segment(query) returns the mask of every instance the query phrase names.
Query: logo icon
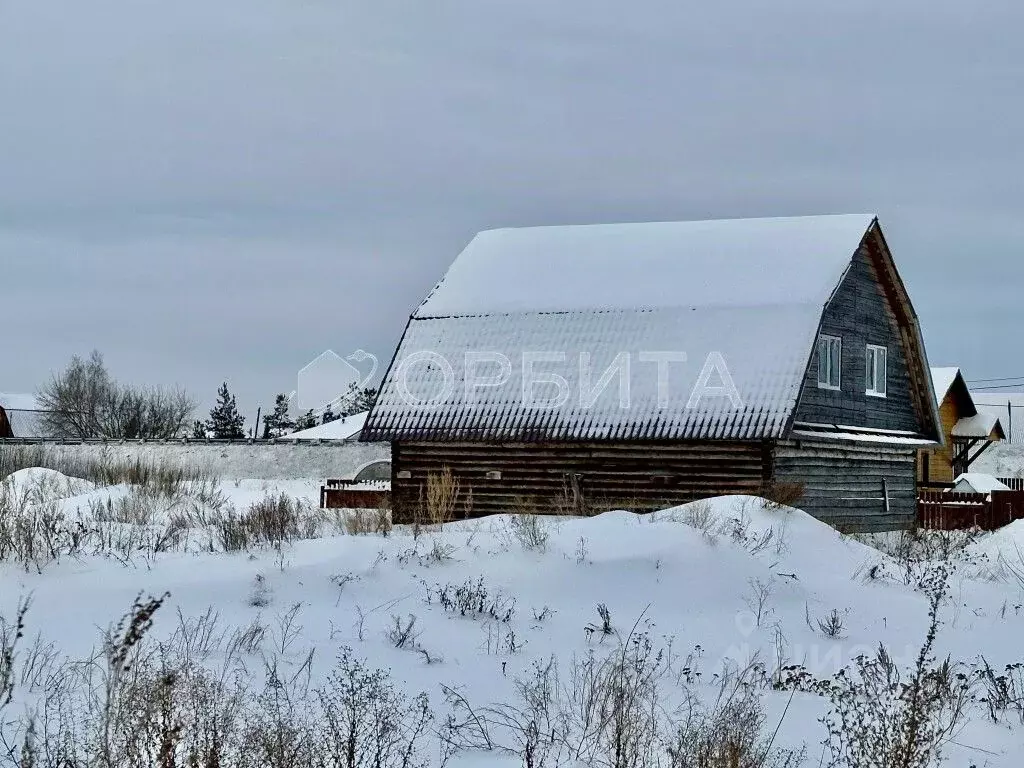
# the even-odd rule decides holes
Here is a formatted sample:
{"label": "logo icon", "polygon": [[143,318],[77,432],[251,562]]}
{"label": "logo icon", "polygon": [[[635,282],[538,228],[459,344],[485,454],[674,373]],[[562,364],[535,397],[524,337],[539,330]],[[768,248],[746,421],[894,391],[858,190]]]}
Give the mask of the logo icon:
{"label": "logo icon", "polygon": [[289,396],[289,401],[297,405],[300,411],[323,411],[340,403],[352,392],[365,388],[377,373],[379,364],[376,355],[359,349],[344,358],[330,349],[322,353],[298,372],[296,390]]}

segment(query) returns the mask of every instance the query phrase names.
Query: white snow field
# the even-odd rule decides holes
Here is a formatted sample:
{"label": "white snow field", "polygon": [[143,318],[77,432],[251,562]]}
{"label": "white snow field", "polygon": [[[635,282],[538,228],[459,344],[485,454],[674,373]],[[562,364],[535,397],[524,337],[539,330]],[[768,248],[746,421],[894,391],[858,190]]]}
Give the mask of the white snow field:
{"label": "white snow field", "polygon": [[[533,765],[733,766],[728,762],[673,762],[664,748],[688,713],[713,711],[721,688],[736,687],[761,703],[763,736],[777,762],[735,762],[735,766],[788,765],[785,750],[804,751],[807,766],[829,765],[824,718],[833,706],[808,680],[831,678],[861,655],[873,657],[881,643],[908,681],[929,628],[929,596],[919,582],[940,559],[953,568],[933,654],[941,662],[948,654],[972,686],[962,719],[942,741],[945,765],[1014,767],[1024,764],[1019,672],[1009,673],[1006,700],[993,718],[976,670],[982,656],[999,673],[1024,657],[1024,522],[959,545],[960,536],[942,537],[932,559],[900,559],[831,529],[796,509],[767,507],[760,499],[730,496],[642,516],[618,511],[587,519],[500,517],[446,523],[442,528],[351,534],[339,520],[310,524],[279,545],[252,540],[240,551],[224,551],[221,521],[272,495],[299,498],[300,516],[314,517],[315,484],[302,481],[230,481],[161,499],[129,486],[102,487],[29,468],[0,484],[0,584],[0,732],[17,748],[33,713],[35,740],[59,731],[57,712],[104,709],[82,689],[107,691],[102,636],[139,597],[168,595],[124,665],[136,671],[184,659],[251,689],[256,715],[246,714],[240,727],[266,729],[268,711],[281,712],[282,689],[316,709],[327,694],[349,691],[334,671],[343,655],[388,672],[390,684],[410,697],[424,691],[434,716],[406,762],[392,754],[382,765],[500,766]],[[637,708],[638,736],[630,747],[642,758],[616,761],[604,725],[588,724],[597,735],[585,749],[580,701],[587,677],[605,659],[623,660],[626,671],[651,669],[658,709]],[[27,557],[4,537],[3,514],[55,531],[75,521],[104,533],[75,549],[59,542]],[[550,709],[536,729],[510,727],[513,706],[523,722],[523,692],[542,690],[524,683],[552,677]],[[11,702],[4,708],[3,639],[10,643],[20,603],[31,600],[11,665]],[[65,736],[82,749],[100,738],[83,715]],[[875,727],[898,722],[894,710],[874,709]],[[141,505],[117,500],[148,499],[155,513],[128,520]],[[704,732],[721,733],[724,721],[708,721]],[[196,739],[199,725],[182,723],[183,732]],[[442,749],[441,733],[461,747]],[[399,634],[416,618],[402,649]],[[874,538],[891,549],[898,536]],[[574,752],[550,742],[573,740]],[[534,743],[536,753],[524,758],[525,743]]]}

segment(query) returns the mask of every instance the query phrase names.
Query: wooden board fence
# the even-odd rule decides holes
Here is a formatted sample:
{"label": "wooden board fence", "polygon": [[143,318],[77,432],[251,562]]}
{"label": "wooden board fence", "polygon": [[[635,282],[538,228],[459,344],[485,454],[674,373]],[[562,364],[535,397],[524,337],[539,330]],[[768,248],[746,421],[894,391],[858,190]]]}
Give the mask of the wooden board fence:
{"label": "wooden board fence", "polygon": [[976,527],[985,530],[994,530],[1024,517],[1024,490],[993,491],[991,495],[922,489],[918,497],[918,525],[924,529],[945,530],[955,530]]}

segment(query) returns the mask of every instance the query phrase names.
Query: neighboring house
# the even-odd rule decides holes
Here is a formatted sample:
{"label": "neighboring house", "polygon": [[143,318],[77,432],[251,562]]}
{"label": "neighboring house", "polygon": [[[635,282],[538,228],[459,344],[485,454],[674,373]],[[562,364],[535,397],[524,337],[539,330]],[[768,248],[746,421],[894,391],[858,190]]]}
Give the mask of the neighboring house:
{"label": "neighboring house", "polygon": [[344,417],[307,429],[284,435],[276,439],[280,441],[309,440],[357,440],[364,425],[368,412],[363,412]]}
{"label": "neighboring house", "polygon": [[44,411],[39,410],[36,399],[33,395],[25,394],[12,394],[0,393],[0,439],[21,438],[41,438],[46,436],[42,421]]}
{"label": "neighboring house", "polygon": [[918,451],[917,481],[922,487],[950,485],[959,476],[969,472],[972,464],[993,442],[1006,439],[1000,420],[995,414],[979,411],[959,369],[955,367],[931,368],[933,386],[937,399],[944,441],[942,445]]}
{"label": "neighboring house", "polygon": [[981,473],[965,473],[958,476],[955,480],[951,489],[956,492],[975,493],[990,495],[994,490],[1003,491],[1009,491],[1011,489],[992,475]]}
{"label": "neighboring house", "polygon": [[915,450],[941,440],[937,409],[917,318],[877,221],[871,214],[790,218],[554,227],[487,231],[477,235],[411,317],[362,434],[363,441],[391,441],[394,519],[405,523],[423,514],[447,469],[459,491],[458,513],[480,515],[519,510],[592,513],[615,508],[649,510],[720,494],[792,493],[797,484],[804,492],[795,505],[834,525],[853,530],[887,530],[910,526],[916,514]]}

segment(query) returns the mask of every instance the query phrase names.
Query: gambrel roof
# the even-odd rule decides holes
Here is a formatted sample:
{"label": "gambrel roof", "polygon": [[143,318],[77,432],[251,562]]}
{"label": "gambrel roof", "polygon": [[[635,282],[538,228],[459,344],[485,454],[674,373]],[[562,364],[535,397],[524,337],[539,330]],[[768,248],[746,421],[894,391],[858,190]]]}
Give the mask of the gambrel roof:
{"label": "gambrel roof", "polygon": [[[873,231],[882,238],[874,215],[860,215],[550,227],[496,230],[478,233],[411,317],[361,438],[365,440],[429,439],[436,440],[483,439],[491,440],[728,439],[778,438],[788,433],[824,310],[865,237]],[[921,362],[921,386],[934,401],[915,319],[910,332]],[[726,387],[731,382],[738,397],[693,395],[702,385]]]}

